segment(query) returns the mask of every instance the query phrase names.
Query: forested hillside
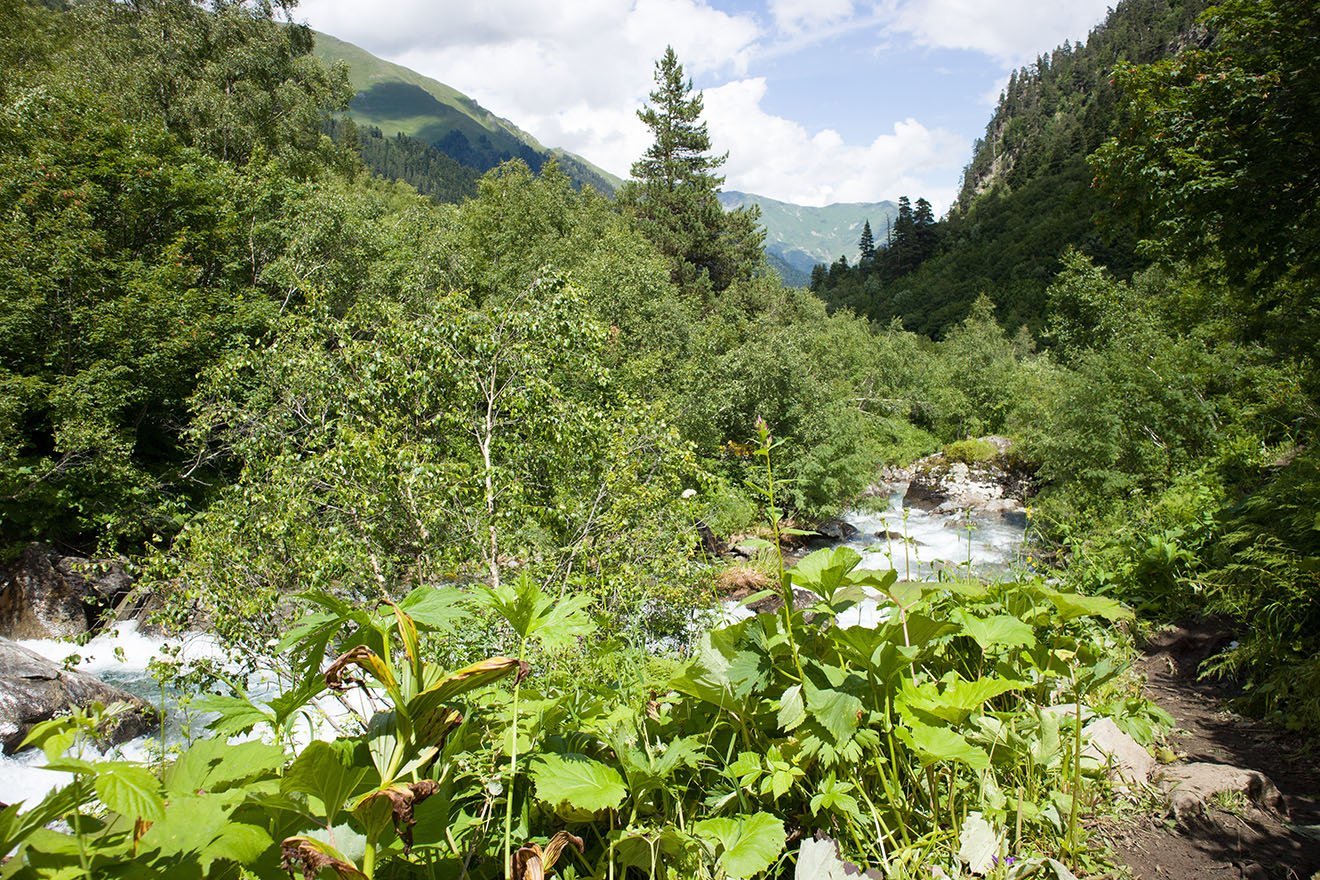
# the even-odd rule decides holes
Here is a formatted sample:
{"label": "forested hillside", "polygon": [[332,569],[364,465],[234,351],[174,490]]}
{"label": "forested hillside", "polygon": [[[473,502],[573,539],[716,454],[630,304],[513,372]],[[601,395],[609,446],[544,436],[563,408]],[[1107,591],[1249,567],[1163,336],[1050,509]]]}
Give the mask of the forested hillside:
{"label": "forested hillside", "polygon": [[[565,151],[548,149],[508,120],[500,118],[455,89],[403,67],[380,59],[359,47],[325,34],[315,33],[315,55],[328,65],[345,64],[354,94],[347,109],[349,116],[365,128],[379,128],[388,139],[401,135],[432,147],[479,175],[510,159],[520,159],[534,171],[553,158],[577,187],[586,184],[607,195],[612,194],[619,181],[583,159]],[[363,159],[372,170],[387,177],[417,182],[393,175],[386,166],[375,165],[375,150],[363,154]]]}
{"label": "forested hillside", "polygon": [[[768,268],[756,209],[724,210],[701,97],[669,48],[639,114],[653,140],[613,199],[576,181],[553,159],[499,163],[474,183],[418,145],[342,121],[356,91],[342,66],[323,66],[288,4],[175,0],[0,1],[0,549],[7,563],[41,542],[130,574],[160,627],[201,631],[212,652],[194,663],[166,651],[151,663],[159,700],[177,699],[183,727],[164,728],[143,761],[101,751],[134,708],[88,701],[4,732],[60,773],[51,794],[0,807],[0,877],[428,878],[836,877],[867,870],[898,878],[1098,875],[1118,871],[1090,814],[1114,809],[1122,779],[1083,756],[1097,724],[1153,749],[1171,719],[1148,702],[1129,668],[1134,612],[1146,623],[1210,614],[1233,638],[1200,669],[1238,682],[1244,707],[1299,730],[1320,731],[1320,259],[1320,25],[1306,5],[1283,0],[1225,0],[1191,24],[1197,6],[1126,0],[1091,38],[1017,74],[971,166],[958,210],[939,222],[924,199],[903,198],[887,231],[864,226],[859,264],[818,272],[815,293],[784,287]],[[966,471],[993,458],[1028,484],[1028,548],[994,577],[951,563],[928,582],[900,578],[898,558],[923,552],[901,520],[881,528],[891,564],[872,572],[849,546],[791,555],[892,466],[935,451]],[[452,188],[427,192],[371,173],[366,156],[425,182],[452,174]],[[32,659],[5,637],[24,684],[64,680],[69,669],[30,673]]]}
{"label": "forested hillside", "polygon": [[1207,29],[1193,23],[1207,0],[1124,0],[1083,44],[1064,44],[1031,65],[1014,72],[965,172],[958,201],[915,250],[901,233],[894,254],[881,247],[875,258],[846,272],[833,268],[812,287],[833,308],[845,308],[883,324],[900,317],[905,328],[938,338],[964,318],[979,295],[990,297],[1001,323],[1012,332],[1024,325],[1037,335],[1048,320],[1047,286],[1062,267],[1063,253],[1074,247],[1125,280],[1148,262],[1136,252],[1132,228],[1105,220],[1111,201],[1095,189],[1086,157],[1119,131],[1128,110],[1112,73],[1119,62],[1148,63],[1209,38]]}

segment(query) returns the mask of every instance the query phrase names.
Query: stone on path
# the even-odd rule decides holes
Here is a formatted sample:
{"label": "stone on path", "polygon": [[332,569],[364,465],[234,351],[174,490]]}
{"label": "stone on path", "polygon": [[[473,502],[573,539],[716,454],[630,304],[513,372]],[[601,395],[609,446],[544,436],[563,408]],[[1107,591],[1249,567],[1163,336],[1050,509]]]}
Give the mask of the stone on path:
{"label": "stone on path", "polygon": [[1192,763],[1167,767],[1160,774],[1159,785],[1168,795],[1170,814],[1183,826],[1194,824],[1205,817],[1207,804],[1217,797],[1266,810],[1286,819],[1288,814],[1286,802],[1273,782],[1259,771],[1212,763]]}

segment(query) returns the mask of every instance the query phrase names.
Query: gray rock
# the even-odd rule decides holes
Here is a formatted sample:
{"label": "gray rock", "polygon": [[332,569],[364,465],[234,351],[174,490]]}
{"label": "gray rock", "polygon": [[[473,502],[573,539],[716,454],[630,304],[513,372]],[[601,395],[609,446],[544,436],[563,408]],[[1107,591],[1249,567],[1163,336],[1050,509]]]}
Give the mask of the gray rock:
{"label": "gray rock", "polygon": [[858,529],[843,519],[835,518],[826,521],[817,526],[816,530],[819,535],[834,541],[841,541],[846,540],[858,534]]}
{"label": "gray rock", "polygon": [[159,722],[158,712],[144,700],[118,688],[108,685],[91,675],[69,671],[8,639],[0,638],[0,746],[5,754],[14,753],[33,726],[77,706],[85,707],[97,702],[107,705],[123,701],[133,708],[104,733],[107,744],[115,744],[144,734]]}
{"label": "gray rock", "polygon": [[0,636],[17,639],[38,638],[68,638],[81,635],[93,629],[101,615],[114,607],[132,588],[133,580],[118,561],[93,561],[78,557],[62,556],[48,546],[34,543],[28,546],[18,560],[0,571]]}
{"label": "gray rock", "polygon": [[1014,467],[1007,454],[1011,444],[1003,437],[981,437],[999,452],[993,459],[971,465],[961,461],[950,461],[941,452],[924,458],[913,464],[910,482],[903,500],[906,505],[947,513],[968,510],[980,510],[1000,512],[1022,511],[1027,479]]}
{"label": "gray rock", "polygon": [[1099,718],[1092,721],[1083,728],[1083,736],[1086,742],[1083,752],[1084,757],[1089,756],[1102,765],[1110,768],[1111,777],[1129,784],[1138,785],[1148,782],[1157,765],[1155,759],[1138,743],[1125,733],[1109,718]]}
{"label": "gray rock", "polygon": [[1167,767],[1160,774],[1159,785],[1167,793],[1170,814],[1182,825],[1193,825],[1205,819],[1207,805],[1214,806],[1214,798],[1223,798],[1226,803],[1236,802],[1243,806],[1255,807],[1287,819],[1288,813],[1286,803],[1279,791],[1268,777],[1258,771],[1213,763],[1191,763]]}

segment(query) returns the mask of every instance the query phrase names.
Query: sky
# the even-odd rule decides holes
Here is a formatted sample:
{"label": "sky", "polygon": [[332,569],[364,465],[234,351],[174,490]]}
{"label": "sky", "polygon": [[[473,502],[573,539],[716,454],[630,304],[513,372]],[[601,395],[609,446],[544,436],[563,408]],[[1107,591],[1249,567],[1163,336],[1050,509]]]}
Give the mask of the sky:
{"label": "sky", "polygon": [[725,187],[803,205],[927,198],[941,214],[954,198],[975,139],[982,135],[1009,73],[1066,41],[1081,41],[1102,20],[1111,0],[559,0],[303,0],[294,13],[313,27],[452,86],[552,147],[566,148],[624,179],[653,138],[636,114],[654,88],[654,63],[671,44],[703,100],[714,153],[728,153]]}

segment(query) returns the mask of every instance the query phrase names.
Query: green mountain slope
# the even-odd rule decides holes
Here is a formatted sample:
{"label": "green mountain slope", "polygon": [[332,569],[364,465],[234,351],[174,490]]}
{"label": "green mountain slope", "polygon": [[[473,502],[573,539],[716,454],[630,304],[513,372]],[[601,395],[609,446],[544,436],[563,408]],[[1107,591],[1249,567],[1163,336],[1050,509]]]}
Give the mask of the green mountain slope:
{"label": "green mountain slope", "polygon": [[[913,270],[894,274],[883,254],[871,266],[833,274],[817,293],[832,307],[847,307],[883,325],[898,316],[906,328],[937,337],[967,316],[976,297],[986,293],[994,303],[999,323],[1013,329],[1024,325],[1038,333],[1048,320],[1045,291],[1062,266],[1061,257],[1070,248],[1078,249],[1123,278],[1144,265],[1130,229],[1108,220],[1110,201],[1093,186],[1087,156],[1120,129],[1125,105],[1112,82],[1112,70],[1119,61],[1143,63],[1169,56],[1181,48],[1207,39],[1192,23],[1210,0],[1122,0],[1089,36],[1086,45],[1066,43],[1029,66],[1014,72],[966,170],[958,201],[933,232],[939,244],[931,256]],[[876,242],[883,242],[883,230],[876,230]]]}
{"label": "green mountain slope", "polygon": [[720,200],[726,211],[753,204],[761,209],[761,221],[766,230],[765,251],[808,276],[817,263],[830,263],[845,255],[851,262],[856,262],[858,255],[858,243],[865,222],[869,221],[876,239],[883,241],[887,220],[896,215],[898,205],[889,201],[874,203],[841,203],[820,207],[811,207],[792,204],[749,193],[727,191],[720,194]]}
{"label": "green mountain slope", "polygon": [[350,82],[357,93],[350,104],[349,115],[358,123],[379,128],[388,138],[400,133],[433,146],[460,163],[481,173],[511,158],[521,158],[535,170],[553,156],[576,185],[588,184],[600,191],[611,194],[621,182],[618,178],[567,151],[547,148],[511,122],[495,115],[453,88],[400,65],[383,60],[357,46],[317,32],[315,54],[326,63],[343,62],[348,68]]}

